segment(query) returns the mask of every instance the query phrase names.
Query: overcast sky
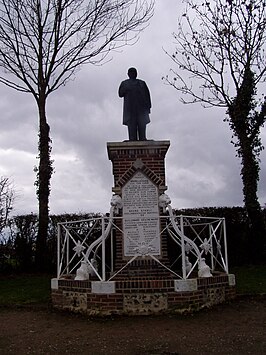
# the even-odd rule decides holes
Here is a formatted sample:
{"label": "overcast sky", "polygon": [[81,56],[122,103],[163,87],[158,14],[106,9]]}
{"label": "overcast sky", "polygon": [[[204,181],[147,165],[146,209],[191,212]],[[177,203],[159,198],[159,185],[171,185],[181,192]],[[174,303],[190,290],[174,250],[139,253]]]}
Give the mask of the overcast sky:
{"label": "overcast sky", "polygon": [[[142,34],[138,43],[130,47],[125,47],[121,53],[113,53],[111,62],[99,67],[89,65],[83,67],[74,80],[65,87],[52,94],[48,100],[47,116],[51,129],[51,136],[53,143],[52,157],[55,169],[51,182],[50,212],[54,214],[81,212],[108,212],[112,194],[113,180],[111,163],[107,158],[106,142],[119,142],[127,139],[127,127],[122,125],[122,102],[117,93],[120,82],[127,78],[127,69],[134,65],[138,70],[138,77],[146,81],[151,93],[152,101],[151,123],[147,127],[147,138],[157,140],[170,140],[170,147],[166,159],[166,178],[168,189],[167,193],[170,197],[174,208],[213,206],[238,206],[243,204],[242,185],[240,174],[240,161],[235,156],[234,147],[230,144],[231,136],[227,123],[222,122],[226,112],[222,109],[205,109],[198,105],[185,105],[180,102],[178,92],[163,82],[162,78],[174,64],[164,52],[163,48],[170,52],[174,51],[174,43],[172,32],[176,30],[177,19],[181,12],[182,4],[181,0],[156,0],[155,14],[149,26]],[[37,109],[33,96],[23,93],[18,93],[2,85],[0,89],[1,130],[0,135],[0,175],[10,177],[14,184],[17,192],[14,214],[37,212],[38,205],[35,192],[34,182],[36,178],[33,169],[37,165],[38,123]],[[266,154],[262,151],[259,196],[261,205],[266,204]],[[266,132],[264,127],[262,132],[263,144],[266,145]]]}

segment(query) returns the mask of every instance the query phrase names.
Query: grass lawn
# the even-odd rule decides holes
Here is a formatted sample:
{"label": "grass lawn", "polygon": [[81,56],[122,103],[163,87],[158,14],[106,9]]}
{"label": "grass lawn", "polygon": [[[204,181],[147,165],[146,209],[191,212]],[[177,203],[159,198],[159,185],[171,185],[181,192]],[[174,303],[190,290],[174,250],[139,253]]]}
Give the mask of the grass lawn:
{"label": "grass lawn", "polygon": [[50,285],[51,275],[34,275],[22,274],[24,275],[10,276],[5,276],[0,277],[0,306],[7,305],[22,305],[31,304],[48,303],[50,296]]}
{"label": "grass lawn", "polygon": [[237,293],[240,294],[262,294],[262,293],[266,294],[266,265],[259,266],[245,266],[232,268],[229,273],[233,273],[236,275],[236,279]]}
{"label": "grass lawn", "polygon": [[[5,306],[18,305],[16,306],[31,304],[48,304],[50,297],[50,279],[55,276],[48,275],[27,275],[7,276],[0,276],[0,306]],[[263,266],[249,266],[232,268],[230,272],[236,275],[237,294],[259,294],[266,293],[266,265]]]}

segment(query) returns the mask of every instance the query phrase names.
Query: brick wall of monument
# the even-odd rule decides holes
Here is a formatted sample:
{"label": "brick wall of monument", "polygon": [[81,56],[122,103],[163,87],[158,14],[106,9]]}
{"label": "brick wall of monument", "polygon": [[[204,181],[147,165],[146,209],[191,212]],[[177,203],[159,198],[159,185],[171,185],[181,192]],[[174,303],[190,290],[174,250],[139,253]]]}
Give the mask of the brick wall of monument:
{"label": "brick wall of monument", "polygon": [[198,291],[176,292],[174,289],[174,280],[152,280],[148,279],[132,280],[121,280],[116,282],[116,294],[95,294],[91,293],[91,281],[58,280],[59,286],[58,290],[52,290],[52,302],[54,307],[61,310],[66,310],[88,315],[94,315],[99,314],[103,315],[114,314],[145,314],[170,311],[179,312],[199,310],[204,307],[208,307],[228,301],[235,297],[235,287],[229,285],[227,274],[205,279],[197,279]]}

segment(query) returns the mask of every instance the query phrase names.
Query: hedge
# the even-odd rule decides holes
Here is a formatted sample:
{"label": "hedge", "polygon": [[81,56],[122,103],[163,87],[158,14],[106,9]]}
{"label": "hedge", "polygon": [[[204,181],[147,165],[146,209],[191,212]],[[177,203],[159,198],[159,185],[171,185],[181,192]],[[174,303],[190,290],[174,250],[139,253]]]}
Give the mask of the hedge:
{"label": "hedge", "polygon": [[[10,273],[11,272],[34,272],[35,245],[38,223],[38,217],[34,214],[16,216],[10,219],[8,227],[0,233],[0,272]],[[216,217],[224,217],[226,221],[227,241],[228,249],[229,267],[234,266],[240,266],[249,264],[250,236],[249,225],[247,215],[245,209],[241,207],[203,207],[205,208],[183,209],[175,210],[176,214]],[[57,224],[60,222],[87,219],[102,216],[98,213],[73,214],[51,215],[50,219],[47,242],[49,259],[47,262],[49,272],[56,272]],[[266,223],[266,210],[262,211]],[[256,243],[256,236],[253,237]]]}

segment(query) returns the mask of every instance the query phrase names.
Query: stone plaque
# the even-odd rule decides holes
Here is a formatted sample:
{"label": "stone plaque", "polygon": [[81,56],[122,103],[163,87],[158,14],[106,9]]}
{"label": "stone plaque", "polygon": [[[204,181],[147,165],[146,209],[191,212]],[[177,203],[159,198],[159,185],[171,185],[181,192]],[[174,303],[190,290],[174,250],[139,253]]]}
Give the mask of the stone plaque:
{"label": "stone plaque", "polygon": [[142,172],[137,172],[125,185],[122,189],[123,209],[123,220],[124,242],[124,256],[131,256],[140,255],[144,256],[149,255],[160,255],[160,245],[161,247],[160,238],[158,196],[158,187],[150,181]]}
{"label": "stone plaque", "polygon": [[91,284],[91,289],[92,287],[91,293],[100,294],[114,294],[115,292],[115,282],[113,281],[92,281]]}

